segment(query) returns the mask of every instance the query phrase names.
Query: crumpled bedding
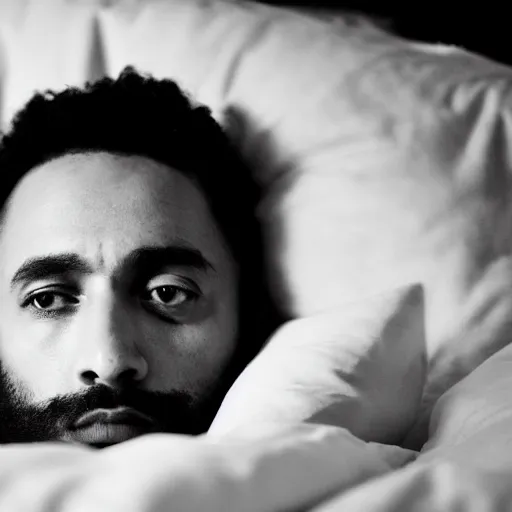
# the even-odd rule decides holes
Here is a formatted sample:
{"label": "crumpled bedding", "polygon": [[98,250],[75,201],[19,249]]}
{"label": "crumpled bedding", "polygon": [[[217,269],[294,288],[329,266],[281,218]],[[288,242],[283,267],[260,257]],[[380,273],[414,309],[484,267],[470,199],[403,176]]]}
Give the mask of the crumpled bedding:
{"label": "crumpled bedding", "polygon": [[315,425],[255,425],[194,438],[172,435],[148,436],[98,452],[77,445],[0,446],[0,511],[240,511],[496,511],[512,509],[512,474],[510,394],[510,336],[512,264],[510,236],[512,222],[509,138],[511,69],[456,49],[411,43],[368,29],[363,32],[336,22],[329,26],[283,10],[231,1],[175,0],[145,2],[100,0],[88,2],[8,0],[0,2],[0,117],[4,125],[34,89],[55,88],[118,73],[128,62],[159,76],[172,76],[217,113],[243,112],[253,122],[239,125],[237,142],[269,190],[261,211],[271,236],[278,228],[284,231],[271,251],[274,282],[285,284],[281,298],[287,312],[302,319],[341,306],[347,299],[419,279],[427,283],[429,379],[416,439],[423,441],[423,418],[430,418],[429,440],[420,453],[361,440],[342,427]]}
{"label": "crumpled bedding", "polygon": [[413,457],[413,452],[390,446],[362,442],[344,429],[312,425],[298,425],[292,428],[269,429],[266,433],[233,435],[228,438],[203,436],[197,438],[179,435],[150,435],[96,452],[88,448],[55,444],[13,445],[0,448],[0,510],[32,512],[54,511],[65,512],[99,511],[120,512],[206,511],[210,512],[307,510],[334,493],[391,471]]}
{"label": "crumpled bedding", "polygon": [[508,346],[495,354],[467,377],[443,395],[434,408],[430,423],[429,441],[414,462],[399,470],[378,477],[337,496],[312,509],[314,512],[355,511],[387,512],[396,511],[457,511],[494,512],[512,509],[512,392],[512,347]]}
{"label": "crumpled bedding", "polygon": [[501,350],[443,396],[434,409],[430,426],[430,439],[420,454],[399,447],[362,441],[343,428],[309,424],[288,425],[262,424],[229,433],[206,434],[198,437],[158,434],[146,436],[100,451],[78,446],[52,444],[12,445],[0,448],[0,510],[30,512],[107,510],[111,512],[214,511],[224,512],[289,511],[331,512],[344,511],[385,512],[398,511],[464,511],[495,512],[512,509],[512,413],[511,384],[512,380],[512,346]]}

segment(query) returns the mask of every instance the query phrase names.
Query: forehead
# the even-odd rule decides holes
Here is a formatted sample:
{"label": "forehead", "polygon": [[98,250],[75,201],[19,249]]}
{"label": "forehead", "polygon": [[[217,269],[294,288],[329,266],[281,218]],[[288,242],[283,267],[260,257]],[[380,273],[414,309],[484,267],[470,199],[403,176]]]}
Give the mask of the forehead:
{"label": "forehead", "polygon": [[4,217],[0,243],[3,271],[9,273],[25,259],[50,253],[75,252],[91,260],[103,260],[105,265],[112,264],[139,247],[169,245],[176,243],[186,244],[203,252],[206,258],[218,263],[227,257],[221,234],[202,193],[191,180],[176,170],[146,158],[135,156],[120,156],[107,153],[70,154],[53,160],[29,172],[21,181],[11,195]]}

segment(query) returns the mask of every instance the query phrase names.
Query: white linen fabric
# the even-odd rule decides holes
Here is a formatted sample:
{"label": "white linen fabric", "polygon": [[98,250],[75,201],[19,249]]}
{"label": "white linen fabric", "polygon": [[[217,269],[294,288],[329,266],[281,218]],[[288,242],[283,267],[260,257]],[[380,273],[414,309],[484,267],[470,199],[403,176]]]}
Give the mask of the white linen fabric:
{"label": "white linen fabric", "polygon": [[82,447],[51,444],[11,445],[0,450],[0,509],[4,511],[43,512],[88,512],[92,510],[115,512],[164,512],[172,510],[183,512],[271,512],[309,508],[334,492],[396,468],[413,458],[414,454],[402,449],[366,443],[356,438],[344,429],[313,425],[299,425],[282,431],[270,429],[263,435],[233,435],[228,438],[189,437],[178,435],[149,435],[97,452]]}
{"label": "white linen fabric", "polygon": [[512,347],[508,346],[494,355],[449,391],[436,403],[430,425],[430,439],[415,462],[400,470],[384,475],[324,502],[311,510],[318,512],[357,511],[390,512],[399,510],[416,511],[470,512],[496,512],[512,509],[512,454],[510,447],[512,440]]}
{"label": "white linen fabric", "polygon": [[210,429],[210,434],[227,434],[233,430],[247,429],[268,422],[291,424],[310,422],[345,427],[358,437],[368,441],[399,443],[411,427],[418,413],[424,384],[426,365],[426,354],[423,293],[421,287],[413,285],[388,292],[335,310],[288,322],[273,335],[262,351],[239,377],[228,393]]}
{"label": "white linen fabric", "polygon": [[[276,305],[298,322],[285,327],[267,347],[277,353],[293,326],[316,325],[332,313],[349,311],[347,304],[418,282],[424,288],[425,340],[428,368],[422,406],[404,444],[419,449],[427,438],[431,411],[442,395],[431,421],[431,440],[417,461],[408,450],[365,442],[341,427],[286,424],[258,439],[257,433],[264,425],[238,426],[195,439],[169,435],[146,437],[96,453],[81,447],[46,445],[0,447],[0,510],[62,510],[157,511],[164,510],[312,510],[323,511],[462,510],[495,511],[512,508],[509,425],[506,411],[494,421],[469,421],[481,400],[500,411],[509,386],[501,371],[503,388],[489,369],[464,382],[463,378],[509,343],[512,314],[511,87],[511,69],[456,48],[408,42],[365,24],[345,23],[342,15],[320,16],[235,0],[3,0],[0,4],[0,121],[7,128],[14,114],[36,89],[59,89],[108,75],[115,76],[128,63],[157,76],[175,79],[198,100],[209,105],[240,148],[265,192],[258,212],[267,237],[268,278],[274,285]],[[410,421],[407,407],[398,429]],[[454,417],[443,404],[453,404]],[[365,437],[355,424],[347,426]],[[311,344],[322,340],[310,335]]]}

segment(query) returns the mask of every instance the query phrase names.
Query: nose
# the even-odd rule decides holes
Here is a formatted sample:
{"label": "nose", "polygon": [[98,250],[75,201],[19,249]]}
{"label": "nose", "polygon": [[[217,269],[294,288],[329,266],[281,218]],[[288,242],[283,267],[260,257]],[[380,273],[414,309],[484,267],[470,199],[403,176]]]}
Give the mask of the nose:
{"label": "nose", "polygon": [[134,322],[133,314],[118,300],[110,299],[87,305],[82,313],[81,323],[78,327],[80,331],[77,349],[80,355],[78,359],[77,374],[80,384],[89,386],[101,384],[117,388],[125,387],[144,380],[148,372],[148,365],[146,360],[139,350],[138,330]]}

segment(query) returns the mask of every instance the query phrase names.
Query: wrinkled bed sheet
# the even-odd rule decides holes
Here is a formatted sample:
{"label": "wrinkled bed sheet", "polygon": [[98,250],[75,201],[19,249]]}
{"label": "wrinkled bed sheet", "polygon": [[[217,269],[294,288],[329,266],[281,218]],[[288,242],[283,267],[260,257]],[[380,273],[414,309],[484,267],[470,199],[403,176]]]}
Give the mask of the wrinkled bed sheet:
{"label": "wrinkled bed sheet", "polygon": [[412,453],[402,449],[362,442],[341,428],[307,425],[278,430],[271,429],[256,436],[249,433],[227,439],[204,436],[196,438],[177,435],[151,435],[97,452],[87,448],[53,444],[13,445],[0,449],[0,510],[32,512],[53,511],[88,512],[92,510],[114,512],[207,511],[211,512],[308,510],[327,496],[387,472],[411,459]]}
{"label": "wrinkled bed sheet", "polygon": [[210,511],[309,511],[320,512],[343,511],[489,511],[510,510],[512,506],[512,392],[512,347],[501,350],[443,396],[434,409],[430,426],[430,439],[420,454],[394,446],[364,442],[342,428],[307,424],[291,426],[261,425],[242,431],[196,437],[161,434],[146,436],[99,452],[85,447],[54,444],[12,445],[0,448],[0,510],[30,512],[107,510],[111,512]]}
{"label": "wrinkled bed sheet", "polygon": [[414,462],[399,470],[390,472],[345,492],[313,509],[315,512],[350,511],[464,511],[492,512],[512,510],[512,347],[506,347],[493,356],[441,398],[434,409],[430,424],[430,439]]}

